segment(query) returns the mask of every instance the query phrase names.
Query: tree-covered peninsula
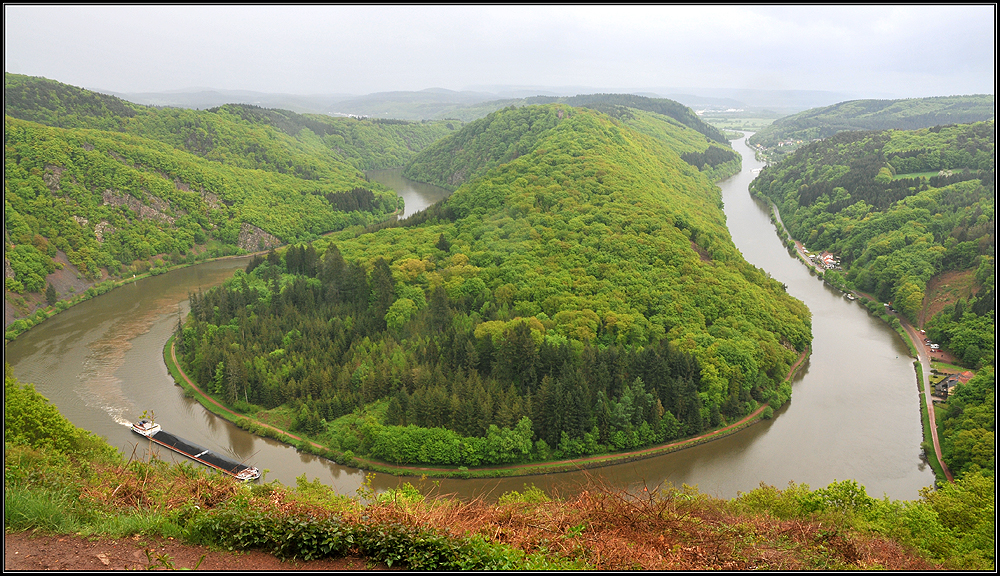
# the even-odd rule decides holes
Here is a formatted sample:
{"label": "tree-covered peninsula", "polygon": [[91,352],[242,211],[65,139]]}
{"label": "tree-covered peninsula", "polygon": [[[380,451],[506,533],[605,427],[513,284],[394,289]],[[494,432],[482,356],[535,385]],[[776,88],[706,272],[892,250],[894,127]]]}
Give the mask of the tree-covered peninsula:
{"label": "tree-covered peninsula", "polygon": [[[217,290],[192,295],[190,315],[177,340],[183,362],[198,383],[238,409],[281,420],[333,450],[395,463],[465,466],[499,465],[630,449],[686,436],[739,419],[767,402],[776,407],[789,398],[788,369],[811,342],[810,313],[777,282],[742,259],[727,231],[718,188],[675,149],[688,127],[655,127],[651,132],[678,138],[651,137],[604,113],[560,104],[501,109],[417,155],[409,169],[445,182],[456,166],[442,159],[442,150],[473,151],[454,195],[405,224],[366,234],[340,233],[258,259]],[[668,122],[650,114],[645,123]]]}
{"label": "tree-covered peninsula", "polygon": [[[384,221],[400,208],[395,192],[367,180],[360,170],[406,164],[418,150],[453,130],[444,123],[416,123],[308,116],[244,105],[229,105],[205,111],[147,107],[41,78],[5,74],[5,292],[25,316],[31,307],[22,294],[38,303],[57,269],[68,264],[83,286],[205,256],[251,251],[313,239],[327,232]],[[69,295],[51,293],[49,305]]]}

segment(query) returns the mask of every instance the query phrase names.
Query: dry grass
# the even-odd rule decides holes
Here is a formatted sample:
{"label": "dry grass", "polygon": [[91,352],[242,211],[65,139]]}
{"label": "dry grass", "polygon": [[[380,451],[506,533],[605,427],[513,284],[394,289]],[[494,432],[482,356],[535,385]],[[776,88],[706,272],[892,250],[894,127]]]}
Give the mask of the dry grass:
{"label": "dry grass", "polygon": [[700,494],[692,489],[653,489],[636,495],[592,481],[589,487],[573,499],[534,503],[489,504],[481,500],[462,502],[442,496],[422,503],[392,502],[367,505],[361,512],[369,522],[431,527],[457,535],[479,535],[489,541],[509,545],[529,553],[543,551],[584,561],[599,570],[680,570],[705,569],[728,570],[765,569],[777,570],[856,569],[925,570],[938,568],[889,540],[850,533],[820,521],[782,521],[769,516],[738,516],[726,512],[726,502]]}
{"label": "dry grass", "polygon": [[[891,541],[843,530],[830,520],[780,520],[768,515],[747,516],[729,512],[727,502],[698,493],[695,489],[652,488],[633,494],[593,480],[579,495],[563,500],[554,495],[550,501],[492,504],[480,499],[465,502],[445,495],[418,501],[399,499],[331,506],[299,498],[295,491],[272,485],[260,485],[252,490],[251,506],[263,508],[276,515],[340,516],[345,522],[384,525],[398,524],[439,530],[457,536],[478,535],[488,541],[508,545],[528,553],[543,552],[583,561],[599,570],[767,569],[772,570],[855,569],[924,570],[939,568]],[[166,511],[193,504],[209,510],[246,491],[237,481],[220,475],[207,476],[192,467],[168,466],[135,461],[99,471],[100,480],[85,489],[83,496],[117,509],[155,508]]]}
{"label": "dry grass", "polygon": [[947,305],[953,304],[961,298],[968,298],[975,293],[973,289],[975,285],[974,271],[948,271],[935,276],[928,281],[926,289],[924,301],[919,320],[919,325],[922,326]]}

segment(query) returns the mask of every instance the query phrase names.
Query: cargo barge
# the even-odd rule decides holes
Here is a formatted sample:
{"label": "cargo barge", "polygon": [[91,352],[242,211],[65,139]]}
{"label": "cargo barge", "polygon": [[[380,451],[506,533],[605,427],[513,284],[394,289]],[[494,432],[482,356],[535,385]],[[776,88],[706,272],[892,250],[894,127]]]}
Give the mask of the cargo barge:
{"label": "cargo barge", "polygon": [[179,453],[198,462],[219,470],[239,480],[244,481],[254,480],[260,477],[260,471],[255,467],[245,465],[216,454],[211,451],[165,431],[157,424],[148,419],[142,419],[132,424],[132,431],[145,437],[156,443]]}

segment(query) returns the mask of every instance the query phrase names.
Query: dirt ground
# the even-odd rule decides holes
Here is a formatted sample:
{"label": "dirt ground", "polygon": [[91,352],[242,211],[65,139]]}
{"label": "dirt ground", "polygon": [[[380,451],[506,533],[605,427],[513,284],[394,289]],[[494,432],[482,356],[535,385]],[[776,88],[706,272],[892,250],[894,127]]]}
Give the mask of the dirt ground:
{"label": "dirt ground", "polygon": [[292,561],[284,562],[270,555],[259,552],[239,553],[217,552],[204,547],[181,544],[172,540],[137,536],[125,539],[100,538],[96,539],[64,535],[41,535],[28,532],[5,533],[4,556],[4,571],[68,570],[79,571],[108,570],[194,569],[210,571],[251,570],[257,571],[304,570],[344,571],[353,570],[392,570],[384,564],[372,564],[360,556],[299,562]]}
{"label": "dirt ground", "polygon": [[919,323],[920,327],[948,304],[953,303],[960,298],[968,298],[973,295],[974,271],[950,271],[939,274],[928,281],[925,293],[924,304],[920,314]]}

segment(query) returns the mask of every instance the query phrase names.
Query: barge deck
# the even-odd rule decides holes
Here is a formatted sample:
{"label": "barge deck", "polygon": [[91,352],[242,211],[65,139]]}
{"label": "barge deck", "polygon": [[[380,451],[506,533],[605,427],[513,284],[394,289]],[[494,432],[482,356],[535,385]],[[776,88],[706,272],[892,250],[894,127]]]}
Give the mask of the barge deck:
{"label": "barge deck", "polygon": [[235,461],[215,453],[207,449],[161,429],[157,424],[156,429],[147,431],[139,424],[140,428],[133,427],[133,431],[147,437],[152,441],[194,460],[230,475],[240,480],[252,480],[261,477],[258,469]]}

